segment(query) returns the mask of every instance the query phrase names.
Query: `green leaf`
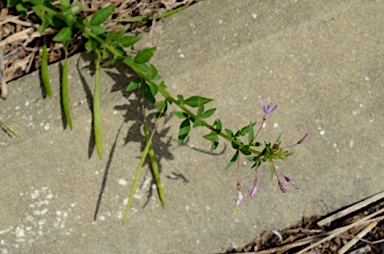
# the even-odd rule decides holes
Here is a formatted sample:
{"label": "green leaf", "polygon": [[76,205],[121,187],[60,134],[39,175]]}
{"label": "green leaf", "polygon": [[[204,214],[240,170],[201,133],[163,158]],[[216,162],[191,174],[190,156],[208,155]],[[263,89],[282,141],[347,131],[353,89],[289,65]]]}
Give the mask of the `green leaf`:
{"label": "green leaf", "polygon": [[26,1],[24,2],[29,2],[33,5],[44,5],[42,4],[46,5],[48,3],[45,3],[45,0],[28,0],[30,1]]}
{"label": "green leaf", "polygon": [[240,151],[241,153],[247,156],[252,154],[249,150],[248,152],[249,146],[246,145],[246,146],[243,147],[245,148],[241,148]]}
{"label": "green leaf", "polygon": [[77,21],[75,17],[72,13],[71,9],[67,9],[62,12],[64,17],[65,17],[65,20],[68,27],[73,28],[75,25]]}
{"label": "green leaf", "polygon": [[159,101],[155,103],[156,108],[157,107],[163,108],[168,104],[164,101]]}
{"label": "green leaf", "polygon": [[[50,20],[50,25],[52,25],[52,26],[57,28],[62,27],[66,27],[67,25],[67,23],[56,16],[52,16],[52,18]],[[72,30],[71,31],[72,33]]]}
{"label": "green leaf", "polygon": [[115,8],[115,6],[113,5],[111,5],[107,7],[99,10],[100,11],[95,12],[90,21],[90,25],[93,26],[97,26],[102,24],[106,21],[107,21],[109,17],[112,13]]}
{"label": "green leaf", "polygon": [[145,98],[149,100],[150,102],[155,103],[156,101],[156,99],[155,99],[153,94],[152,93],[150,88],[148,84],[145,81],[144,86],[144,91],[143,89],[144,94],[143,94]]}
{"label": "green leaf", "polygon": [[[85,27],[89,28],[90,26],[89,20],[87,19],[83,19],[83,23]],[[87,39],[88,38],[87,34],[83,34],[83,37],[84,35]]]}
{"label": "green leaf", "polygon": [[149,73],[148,73],[151,81],[152,80],[157,80],[159,76],[158,75],[157,76],[158,72],[155,66],[151,64],[150,64],[149,69]]}
{"label": "green leaf", "polygon": [[[120,46],[114,46],[115,50],[117,53],[116,55],[115,53],[115,58],[123,59],[126,55],[126,53],[122,47]],[[105,37],[103,36],[107,34],[107,33],[103,35],[100,36]]]}
{"label": "green leaf", "polygon": [[10,8],[16,5],[17,4],[22,2],[22,0],[7,0],[7,8]]}
{"label": "green leaf", "polygon": [[72,4],[70,8],[71,11],[73,15],[75,15],[79,14],[82,10],[82,6],[81,2],[76,2]]}
{"label": "green leaf", "polygon": [[153,54],[156,49],[156,47],[151,47],[153,48],[149,48],[141,50],[137,53],[134,59],[135,62],[141,64],[145,63],[149,61],[153,55]]}
{"label": "green leaf", "polygon": [[180,104],[184,104],[184,99],[183,95],[177,95],[178,101]]}
{"label": "green leaf", "polygon": [[108,52],[107,48],[103,47],[102,52],[102,59],[107,59],[109,56],[109,50]]}
{"label": "green leaf", "polygon": [[181,123],[178,136],[178,145],[180,145],[185,139],[189,133],[191,128],[190,125],[190,120],[188,119],[186,119]]}
{"label": "green leaf", "polygon": [[[233,149],[237,149],[236,150],[240,148],[240,146],[236,143],[233,141],[231,141],[231,145]],[[243,143],[238,139],[236,137],[236,141],[241,144]]]}
{"label": "green leaf", "polygon": [[35,13],[40,19],[43,19],[45,15],[40,6],[33,6],[32,9]]}
{"label": "green leaf", "polygon": [[91,31],[95,34],[98,35],[100,35],[106,32],[106,31],[102,26],[98,25],[99,26],[90,26]]}
{"label": "green leaf", "polygon": [[233,156],[230,161],[225,168],[224,171],[230,168],[236,161],[238,157],[239,153],[238,149]]}
{"label": "green leaf", "polygon": [[131,63],[131,65],[128,64],[129,60],[128,61],[126,57],[124,60],[124,64],[125,63],[131,67],[139,76],[146,80],[152,80],[157,74],[157,69],[152,65],[149,66],[145,64],[140,64],[135,62]]}
{"label": "green leaf", "polygon": [[255,156],[253,157],[248,157],[246,158],[247,160],[252,162],[256,162],[259,156]]}
{"label": "green leaf", "polygon": [[167,101],[159,101],[161,102],[156,102],[155,105],[158,106],[158,112],[156,113],[156,117],[155,121],[160,118],[164,116],[167,111],[168,107],[168,105]]}
{"label": "green leaf", "polygon": [[126,33],[130,26],[130,24],[127,25],[123,28],[119,30],[111,32],[108,33],[106,37],[106,41],[108,42],[112,40],[117,41],[117,40],[121,40],[122,36]]}
{"label": "green leaf", "polygon": [[158,91],[158,87],[157,84],[151,81],[150,82],[150,90],[153,96],[157,96],[156,95]]}
{"label": "green leaf", "polygon": [[133,91],[133,90],[137,89],[137,88],[140,84],[140,78],[137,78],[131,81],[126,89],[127,92]]}
{"label": "green leaf", "polygon": [[16,4],[16,10],[20,13],[25,16],[27,15],[28,9],[25,3],[23,2]]}
{"label": "green leaf", "polygon": [[216,119],[213,124],[213,126],[216,130],[216,133],[219,134],[221,133],[222,128],[222,124],[220,119]]}
{"label": "green leaf", "polygon": [[184,101],[184,103],[192,107],[198,107],[200,105],[204,105],[212,101],[212,99],[202,97],[198,96],[192,96]]}
{"label": "green leaf", "polygon": [[141,37],[139,36],[125,36],[120,39],[120,44],[124,47],[129,47],[133,45],[141,39]]}
{"label": "green leaf", "polygon": [[39,33],[42,35],[45,30],[48,27],[50,22],[50,17],[51,19],[50,15],[46,14],[47,15],[44,15],[42,19],[42,23],[38,28]]}
{"label": "green leaf", "polygon": [[184,112],[183,112],[176,111],[172,113],[177,117],[182,119],[187,118],[188,118],[188,114],[187,114]]}
{"label": "green leaf", "polygon": [[87,51],[88,52],[92,52],[94,49],[99,47],[99,43],[96,41],[92,39],[88,39],[88,40],[85,44],[85,48]]}
{"label": "green leaf", "polygon": [[203,104],[202,106],[201,103],[198,107],[197,116],[200,117],[201,117],[202,113],[203,113],[205,108]]}
{"label": "green leaf", "polygon": [[129,66],[129,67],[134,68],[134,62],[132,58],[128,56],[125,56],[123,62]]}
{"label": "green leaf", "polygon": [[219,139],[217,136],[215,141],[212,141],[212,146],[211,144],[210,152],[212,152],[218,147],[219,143]]}
{"label": "green leaf", "polygon": [[252,146],[257,146],[255,147],[261,146],[261,143],[259,142],[255,142],[250,145]]}
{"label": "green leaf", "polygon": [[70,5],[70,0],[60,0],[60,6],[62,10],[68,8]]}
{"label": "green leaf", "polygon": [[238,135],[243,136],[245,136],[248,132],[249,134],[250,129],[254,128],[252,127],[257,123],[250,123],[250,125],[248,125],[242,128],[238,133]]}
{"label": "green leaf", "polygon": [[254,137],[254,132],[253,128],[254,124],[253,125],[251,120],[250,122],[249,129],[248,142],[249,146],[252,142]]}
{"label": "green leaf", "polygon": [[231,137],[234,137],[232,130],[229,129],[225,129],[226,134]]}
{"label": "green leaf", "polygon": [[215,141],[217,137],[217,136],[216,132],[212,132],[208,134],[203,136],[203,138],[208,140],[211,141]]}
{"label": "green leaf", "polygon": [[115,57],[115,58],[103,63],[102,67],[103,65],[103,67],[105,66],[112,65],[118,62],[122,62],[123,60],[123,58],[121,57]]}
{"label": "green leaf", "polygon": [[201,122],[201,118],[200,117],[196,117],[198,118],[195,118],[193,122],[194,124],[193,123],[193,128],[195,128],[199,126],[202,126]]}
{"label": "green leaf", "polygon": [[276,141],[275,140],[275,144],[279,144],[282,134],[282,132],[281,132],[278,137]]}
{"label": "green leaf", "polygon": [[213,109],[210,109],[204,112],[201,116],[202,119],[205,119],[213,115],[216,110],[216,108],[211,108]]}
{"label": "green leaf", "polygon": [[212,132],[202,137],[212,142],[211,148],[210,151],[211,152],[216,149],[219,143],[219,139],[216,132]]}
{"label": "green leaf", "polygon": [[72,33],[72,29],[69,27],[65,27],[61,29],[61,31],[52,39],[55,41],[64,43],[69,41],[71,39]]}
{"label": "green leaf", "polygon": [[164,82],[163,80],[159,85],[159,87],[160,87],[164,89],[168,88]]}

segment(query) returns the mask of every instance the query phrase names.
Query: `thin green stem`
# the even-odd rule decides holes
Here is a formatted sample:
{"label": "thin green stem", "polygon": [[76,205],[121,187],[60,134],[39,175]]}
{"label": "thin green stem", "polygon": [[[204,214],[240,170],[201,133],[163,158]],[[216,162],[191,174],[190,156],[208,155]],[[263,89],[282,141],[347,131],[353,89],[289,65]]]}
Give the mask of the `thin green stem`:
{"label": "thin green stem", "polygon": [[[164,198],[164,193],[159,172],[158,164],[157,163],[154,150],[152,144],[151,144],[149,148],[148,154],[150,159],[152,171],[154,176],[158,191],[159,197],[163,207],[166,207],[165,196]],[[144,109],[144,132],[147,144],[149,141],[150,135],[146,118],[146,109]]]}
{"label": "thin green stem", "polygon": [[[194,119],[198,117],[189,110],[182,104],[179,103],[176,99],[169,95],[169,93],[164,90],[160,85],[158,88],[158,92],[159,92],[168,100],[175,104],[192,118]],[[247,145],[242,144],[231,137],[222,132],[221,131],[218,135],[225,139],[238,145],[241,148],[243,148]],[[211,130],[213,129],[211,125],[209,125],[206,121],[202,120],[200,121],[203,126]],[[248,148],[248,152],[249,151],[255,154],[260,154],[261,152],[252,148]]]}

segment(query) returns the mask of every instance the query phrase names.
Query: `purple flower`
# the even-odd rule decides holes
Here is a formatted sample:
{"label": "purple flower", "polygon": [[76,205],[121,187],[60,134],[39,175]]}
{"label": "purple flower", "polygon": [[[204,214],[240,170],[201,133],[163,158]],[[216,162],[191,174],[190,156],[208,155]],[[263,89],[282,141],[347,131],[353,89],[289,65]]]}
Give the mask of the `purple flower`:
{"label": "purple flower", "polygon": [[293,186],[294,188],[299,189],[299,188],[295,183],[290,180],[292,180],[292,176],[284,176],[284,178],[283,182],[285,185],[289,185],[289,184]]}
{"label": "purple flower", "polygon": [[283,184],[285,185],[289,185],[291,181],[292,177],[293,176],[284,176]]}
{"label": "purple flower", "polygon": [[249,195],[251,198],[255,193],[256,195],[256,193],[258,189],[258,180],[256,177],[254,181],[254,186]]}
{"label": "purple flower", "polygon": [[300,144],[308,140],[310,135],[310,133],[308,133],[303,137],[305,138],[302,138],[299,142],[298,140],[297,144]]}
{"label": "purple flower", "polygon": [[284,193],[286,193],[286,189],[281,182],[278,182],[278,184],[280,188],[280,190]]}
{"label": "purple flower", "polygon": [[265,116],[264,114],[264,118],[266,118],[266,116],[271,114],[271,113],[277,109],[278,105],[275,105],[272,109],[272,104],[267,105],[267,107],[265,106],[263,101],[261,100],[260,99],[260,103],[264,112]]}
{"label": "purple flower", "polygon": [[241,192],[242,191],[238,191],[238,195],[236,203],[236,207],[237,205],[238,207],[243,199],[243,196]]}

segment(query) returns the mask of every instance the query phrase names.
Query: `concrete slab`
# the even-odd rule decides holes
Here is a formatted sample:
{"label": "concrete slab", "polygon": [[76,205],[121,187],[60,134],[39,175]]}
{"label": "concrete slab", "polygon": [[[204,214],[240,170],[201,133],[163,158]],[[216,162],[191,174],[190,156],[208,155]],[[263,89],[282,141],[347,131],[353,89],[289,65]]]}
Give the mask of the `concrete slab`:
{"label": "concrete slab", "polygon": [[[199,253],[225,252],[228,248],[244,246],[264,230],[284,228],[296,223],[304,216],[324,214],[383,190],[383,163],[381,158],[384,148],[383,30],[384,18],[381,11],[384,7],[381,1],[351,1],[336,3],[332,1],[245,1],[214,0],[201,2],[166,20],[164,26],[142,41],[142,45],[158,45],[158,50],[153,60],[173,95],[200,95],[214,98],[214,106],[225,127],[235,129],[248,124],[250,119],[261,122],[262,114],[258,99],[279,104],[260,135],[261,139],[272,140],[283,130],[283,145],[295,142],[311,131],[311,141],[293,149],[296,154],[278,166],[303,187],[298,191],[292,188],[283,195],[275,182],[270,182],[266,166],[261,169],[259,192],[251,199],[245,198],[235,218],[230,216],[236,197],[236,171],[222,172],[233,152],[222,144],[218,149],[221,155],[212,155],[202,152],[209,149],[209,143],[200,136],[209,132],[204,129],[194,129],[187,146],[176,147],[178,119],[171,117],[160,124],[154,143],[161,170],[168,208],[162,209],[147,165],[143,171],[127,226],[121,226],[121,217],[143,144],[139,105],[135,97],[123,92],[132,75],[124,66],[102,71],[102,110],[104,157],[100,161],[92,149],[90,99],[92,90],[92,76],[88,68],[89,56],[84,54],[70,58],[71,89],[70,93],[75,130],[63,130],[59,96],[59,64],[49,66],[55,98],[51,100],[42,98],[38,75],[34,73],[9,84],[11,93],[9,100],[0,103],[2,120],[14,128],[21,137],[12,139],[0,134],[1,151],[0,156],[0,248],[3,253]],[[244,194],[252,188],[254,174],[249,168],[250,164],[242,163],[240,169]]]}

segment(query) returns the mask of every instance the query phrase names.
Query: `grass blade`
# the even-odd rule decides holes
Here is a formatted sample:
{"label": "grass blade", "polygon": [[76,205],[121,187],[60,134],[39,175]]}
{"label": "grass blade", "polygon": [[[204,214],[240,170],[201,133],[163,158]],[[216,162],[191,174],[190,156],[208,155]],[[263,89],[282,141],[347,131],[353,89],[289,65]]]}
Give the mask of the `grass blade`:
{"label": "grass blade", "polygon": [[44,88],[49,98],[53,97],[52,96],[51,85],[50,87],[48,68],[48,59],[47,46],[44,37],[44,44],[42,50],[42,54],[41,73],[41,77]]}
{"label": "grass blade", "polygon": [[68,80],[68,66],[67,53],[65,50],[65,56],[63,68],[62,77],[62,98],[63,108],[67,123],[71,130],[72,130],[72,121],[70,113],[69,102]]}
{"label": "grass blade", "polygon": [[93,118],[94,130],[95,140],[97,152],[101,160],[102,156],[102,141],[101,120],[100,99],[100,54],[99,50],[95,50],[95,82],[94,87],[93,108]]}
{"label": "grass blade", "polygon": [[145,147],[139,163],[137,168],[134,180],[130,193],[128,200],[128,202],[126,206],[122,222],[123,226],[124,225],[127,219],[127,218],[131,204],[137,185],[137,184],[140,174],[143,164],[151,146],[151,142],[154,134],[155,132],[155,128],[152,132],[151,136],[149,138]]}

